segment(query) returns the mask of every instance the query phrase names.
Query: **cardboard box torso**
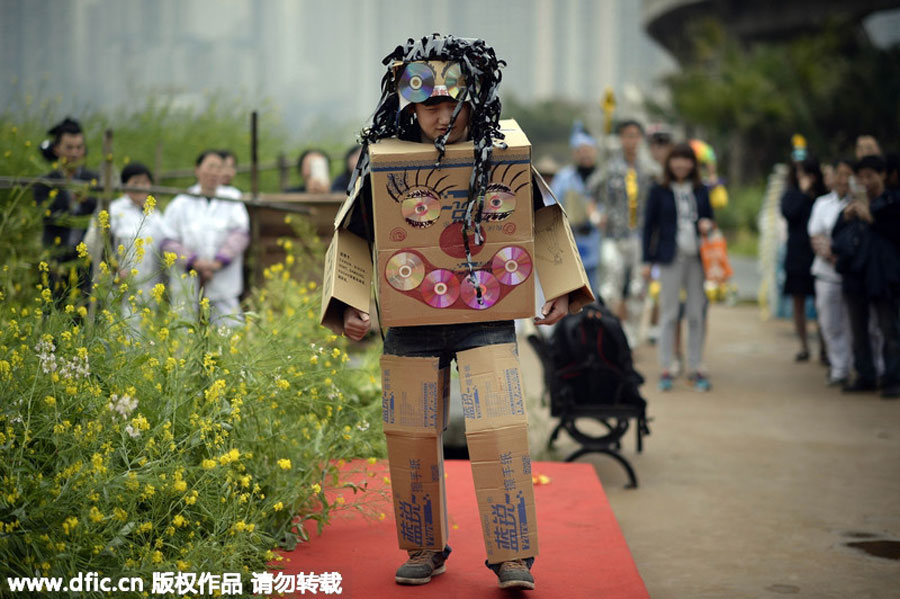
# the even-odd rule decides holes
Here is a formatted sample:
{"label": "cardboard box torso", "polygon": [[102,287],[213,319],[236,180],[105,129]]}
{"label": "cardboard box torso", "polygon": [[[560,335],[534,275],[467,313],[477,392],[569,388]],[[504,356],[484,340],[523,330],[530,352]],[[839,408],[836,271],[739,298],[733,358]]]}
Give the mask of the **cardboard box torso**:
{"label": "cardboard box torso", "polygon": [[500,121],[507,149],[494,146],[490,182],[484,203],[482,225],[485,236],[485,244],[476,247],[471,230],[469,235],[472,264],[481,292],[480,301],[475,286],[469,279],[463,234],[463,224],[473,163],[473,144],[469,142],[448,145],[440,167],[436,169],[437,151],[431,144],[407,142],[389,138],[370,146],[372,189],[377,261],[375,271],[382,321],[385,326],[401,326],[489,321],[533,317],[535,313],[534,272],[534,224],[530,142],[514,120]]}

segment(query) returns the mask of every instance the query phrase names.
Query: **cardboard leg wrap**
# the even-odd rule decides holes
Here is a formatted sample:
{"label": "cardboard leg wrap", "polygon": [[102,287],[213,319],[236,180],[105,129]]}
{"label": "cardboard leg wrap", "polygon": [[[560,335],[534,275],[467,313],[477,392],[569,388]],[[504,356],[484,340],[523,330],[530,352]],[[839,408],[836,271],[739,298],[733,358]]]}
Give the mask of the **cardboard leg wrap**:
{"label": "cardboard leg wrap", "polygon": [[383,424],[386,437],[399,545],[401,549],[443,549],[447,542],[448,532],[442,444],[442,433],[447,423],[449,368],[438,369],[438,358],[414,358],[386,355],[381,358],[383,399]]}
{"label": "cardboard leg wrap", "polygon": [[502,344],[482,347],[458,353],[463,408],[466,419],[466,435],[488,562],[493,564],[514,559],[538,556],[537,531],[530,457],[527,434],[527,417],[515,344]]}

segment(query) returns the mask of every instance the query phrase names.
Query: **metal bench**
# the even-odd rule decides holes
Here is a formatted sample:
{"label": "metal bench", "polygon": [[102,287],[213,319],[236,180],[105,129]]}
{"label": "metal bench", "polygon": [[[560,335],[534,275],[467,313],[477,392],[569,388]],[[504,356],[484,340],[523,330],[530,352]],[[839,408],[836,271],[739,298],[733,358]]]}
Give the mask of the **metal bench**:
{"label": "metal bench", "polygon": [[[639,454],[643,449],[643,437],[650,433],[645,405],[623,401],[627,393],[638,393],[633,383],[611,370],[594,356],[586,356],[583,363],[560,370],[554,365],[547,340],[539,334],[531,334],[526,338],[538,356],[543,367],[545,387],[545,398],[549,395],[551,416],[561,419],[548,438],[547,448],[552,449],[561,431],[565,430],[581,447],[565,458],[565,462],[571,462],[588,453],[601,453],[614,459],[626,470],[629,481],[625,488],[638,488],[637,474],[628,460],[621,453],[621,440],[628,431],[631,421],[635,420],[636,449]],[[574,389],[566,380],[576,372],[586,368],[607,369],[610,377],[620,379],[611,397],[599,398],[578,398]],[[598,422],[606,428],[605,434],[594,436],[578,428],[577,419],[590,419]]]}

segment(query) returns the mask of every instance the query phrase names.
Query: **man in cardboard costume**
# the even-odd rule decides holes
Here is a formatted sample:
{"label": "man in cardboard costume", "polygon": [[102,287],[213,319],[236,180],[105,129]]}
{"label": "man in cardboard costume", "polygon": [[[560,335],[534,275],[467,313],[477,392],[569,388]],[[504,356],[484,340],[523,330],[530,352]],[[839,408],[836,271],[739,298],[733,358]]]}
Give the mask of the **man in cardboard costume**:
{"label": "man in cardboard costume", "polygon": [[485,41],[434,35],[400,45],[383,60],[388,69],[382,81],[382,96],[369,127],[362,131],[362,152],[348,190],[348,198],[335,220],[335,235],[326,257],[321,323],[358,341],[369,331],[370,286],[374,275],[380,325],[388,327],[382,360],[383,424],[386,434],[399,545],[409,553],[409,560],[398,569],[395,579],[399,584],[423,584],[444,571],[449,552],[441,435],[447,423],[451,360],[456,359],[460,377],[468,445],[489,568],[497,574],[501,588],[535,588],[530,569],[538,550],[525,405],[519,372],[513,319],[535,316],[534,279],[539,274],[546,302],[534,322],[549,325],[594,299],[563,211],[559,205],[543,206],[546,187],[531,166],[530,143],[514,121],[500,121],[500,62]]}

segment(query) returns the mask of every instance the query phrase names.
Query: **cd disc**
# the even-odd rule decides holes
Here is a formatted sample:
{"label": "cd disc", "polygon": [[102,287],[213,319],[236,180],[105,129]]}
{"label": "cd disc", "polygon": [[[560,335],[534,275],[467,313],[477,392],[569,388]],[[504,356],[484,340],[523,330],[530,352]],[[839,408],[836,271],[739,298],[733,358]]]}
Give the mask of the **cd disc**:
{"label": "cd disc", "polygon": [[385,275],[387,280],[391,286],[400,291],[409,291],[415,289],[423,280],[425,273],[425,268],[421,258],[414,253],[401,251],[393,255],[388,261],[385,270]]}
{"label": "cd disc", "polygon": [[497,189],[489,189],[485,199],[482,213],[486,220],[493,221],[503,220],[510,216],[515,210],[516,206],[516,196],[505,186],[495,184],[491,185]]}
{"label": "cd disc", "polygon": [[398,90],[401,96],[410,102],[416,103],[423,102],[431,97],[434,87],[435,74],[428,64],[417,62],[413,62],[406,66],[400,79],[398,85]]}
{"label": "cd disc", "polygon": [[460,96],[465,87],[465,79],[462,74],[461,69],[458,63],[453,63],[449,65],[444,74],[444,80],[447,91],[450,96],[455,99]]}
{"label": "cd disc", "polygon": [[[477,287],[470,281],[468,275],[463,275],[463,280],[460,286],[460,294],[465,304],[473,309],[480,310],[486,309],[491,307],[498,301],[500,294],[500,285],[497,279],[490,272],[484,271],[477,271],[474,273],[477,283]],[[478,300],[477,289],[481,289],[482,300],[481,304]]]}
{"label": "cd disc", "polygon": [[421,194],[405,198],[401,204],[401,212],[408,223],[413,226],[419,228],[424,228],[429,226],[435,222],[440,215],[441,211],[440,203],[436,198],[429,194]]}
{"label": "cd disc", "polygon": [[495,277],[502,283],[506,285],[518,285],[527,279],[532,270],[532,260],[526,251],[520,247],[516,246],[508,246],[497,252],[492,261],[492,271]]}
{"label": "cd disc", "polygon": [[455,303],[459,296],[460,292],[460,283],[454,274],[450,271],[442,269],[438,269],[431,272],[426,275],[422,284],[421,289],[424,301],[429,305],[435,308],[446,308]]}

